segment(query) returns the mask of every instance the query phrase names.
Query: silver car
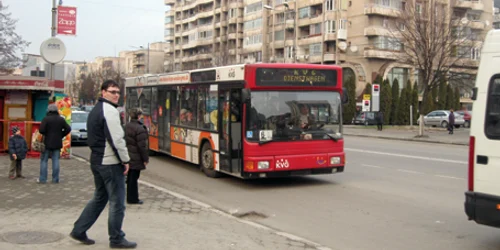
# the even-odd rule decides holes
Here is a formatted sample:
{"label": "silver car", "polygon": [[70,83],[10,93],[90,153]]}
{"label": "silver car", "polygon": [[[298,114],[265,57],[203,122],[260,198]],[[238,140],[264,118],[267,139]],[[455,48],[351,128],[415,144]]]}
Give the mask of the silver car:
{"label": "silver car", "polygon": [[[448,124],[450,111],[446,110],[436,110],[431,112],[424,116],[424,124],[427,126],[439,126],[444,128],[448,127]],[[463,126],[465,122],[464,117],[456,112],[454,112],[455,118],[455,127],[458,128],[461,126]],[[416,122],[419,122],[419,118],[418,121]]]}
{"label": "silver car", "polygon": [[87,143],[87,133],[86,124],[88,116],[88,113],[83,111],[72,111],[71,138],[71,142],[74,143]]}

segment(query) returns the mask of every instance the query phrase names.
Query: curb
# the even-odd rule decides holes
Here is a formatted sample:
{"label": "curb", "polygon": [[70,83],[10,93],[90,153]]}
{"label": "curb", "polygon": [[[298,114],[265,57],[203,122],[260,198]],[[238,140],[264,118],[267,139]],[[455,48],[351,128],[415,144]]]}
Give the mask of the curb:
{"label": "curb", "polygon": [[[279,236],[283,237],[292,241],[300,242],[306,245],[306,246],[313,247],[317,250],[332,250],[332,248],[327,247],[320,244],[301,237],[296,235],[284,232],[257,222],[236,217],[235,215],[231,213],[217,208],[213,206],[200,201],[194,199],[179,193],[167,189],[145,181],[139,180],[139,183],[162,192],[167,193],[175,197],[182,199],[200,206],[214,213],[229,219],[237,221],[241,223],[246,224],[255,228],[263,230]],[[72,158],[82,162],[90,163],[88,159],[77,154],[72,154]]]}
{"label": "curb", "polygon": [[385,136],[364,135],[358,134],[354,134],[344,133],[344,135],[351,136],[362,137],[369,138],[373,138],[391,140],[407,141],[420,142],[438,144],[457,145],[462,146],[468,146],[469,144],[467,141],[466,143],[460,142],[449,142],[433,140],[429,140],[413,138],[401,138]]}

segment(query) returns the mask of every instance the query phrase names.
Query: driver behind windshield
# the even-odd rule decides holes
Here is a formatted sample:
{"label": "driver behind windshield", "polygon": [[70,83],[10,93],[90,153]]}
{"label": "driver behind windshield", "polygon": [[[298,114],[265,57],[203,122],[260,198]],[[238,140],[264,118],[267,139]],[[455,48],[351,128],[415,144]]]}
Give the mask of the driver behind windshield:
{"label": "driver behind windshield", "polygon": [[311,113],[310,115],[309,109],[307,106],[302,104],[303,105],[299,105],[300,110],[299,123],[300,128],[304,129],[308,129],[310,127],[315,123],[315,119],[313,115]]}

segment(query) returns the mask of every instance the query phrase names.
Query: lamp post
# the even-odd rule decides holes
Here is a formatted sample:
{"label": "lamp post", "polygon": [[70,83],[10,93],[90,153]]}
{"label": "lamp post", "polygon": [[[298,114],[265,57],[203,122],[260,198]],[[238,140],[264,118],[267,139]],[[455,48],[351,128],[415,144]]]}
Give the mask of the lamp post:
{"label": "lamp post", "polygon": [[[266,11],[265,16],[265,20],[266,20],[263,26],[263,32],[264,40],[263,38],[264,44],[262,53],[263,55],[263,61],[266,62],[270,62],[269,51],[270,47],[266,48],[264,47],[268,46],[272,46],[270,44],[269,37],[270,39],[269,32],[269,27],[267,24],[269,21],[269,13],[272,13],[273,9],[273,7],[269,5],[263,5],[263,9],[267,10]],[[272,42],[274,42],[274,28],[271,28],[272,34],[273,32],[273,37]],[[273,24],[271,27],[274,27],[274,21]]]}
{"label": "lamp post", "polygon": [[[296,51],[296,11],[294,10],[290,10],[289,5],[287,2],[284,2],[283,4],[285,8],[285,15],[292,13],[293,21],[293,42],[292,51],[291,56],[292,54],[293,63],[297,62],[296,61],[296,55],[295,57]],[[284,39],[286,45],[286,33]],[[288,18],[285,18],[285,23],[287,19]],[[285,63],[285,58],[287,57],[284,57],[284,61]]]}

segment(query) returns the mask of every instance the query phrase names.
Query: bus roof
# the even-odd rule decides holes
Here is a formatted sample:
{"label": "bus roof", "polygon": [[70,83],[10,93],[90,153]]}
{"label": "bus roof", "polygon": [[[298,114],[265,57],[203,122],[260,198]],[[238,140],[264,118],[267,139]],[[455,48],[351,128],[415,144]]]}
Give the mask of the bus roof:
{"label": "bus roof", "polygon": [[141,76],[125,78],[126,87],[138,87],[142,86],[180,84],[206,82],[216,82],[243,81],[245,78],[245,70],[260,68],[276,68],[299,69],[312,69],[335,70],[341,70],[342,67],[335,65],[302,64],[296,63],[292,64],[290,63],[257,63],[253,64],[241,64],[226,66],[208,68],[185,71],[161,74],[150,74]]}

